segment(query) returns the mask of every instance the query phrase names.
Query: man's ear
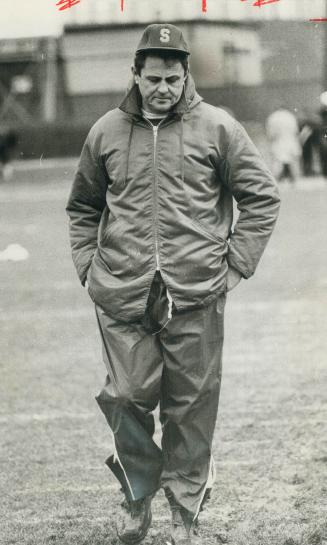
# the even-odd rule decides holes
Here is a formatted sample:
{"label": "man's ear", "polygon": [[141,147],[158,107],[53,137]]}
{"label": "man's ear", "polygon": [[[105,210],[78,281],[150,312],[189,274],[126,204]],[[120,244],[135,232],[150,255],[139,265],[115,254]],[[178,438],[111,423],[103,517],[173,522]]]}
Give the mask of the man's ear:
{"label": "man's ear", "polygon": [[139,75],[137,74],[134,66],[132,66],[131,69],[132,73],[134,77],[134,80],[137,85],[139,84]]}

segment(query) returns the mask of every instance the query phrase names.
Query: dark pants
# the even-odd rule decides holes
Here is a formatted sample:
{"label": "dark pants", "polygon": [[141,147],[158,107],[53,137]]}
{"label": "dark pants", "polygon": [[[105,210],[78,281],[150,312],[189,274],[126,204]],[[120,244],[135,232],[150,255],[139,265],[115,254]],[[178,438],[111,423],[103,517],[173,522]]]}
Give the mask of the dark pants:
{"label": "dark pants", "polygon": [[[223,318],[226,295],[221,293],[215,301],[205,308],[177,312],[175,306],[169,320],[167,291],[158,272],[153,282],[145,315],[141,321],[128,323],[117,321],[105,314],[101,307],[95,307],[103,343],[103,354],[108,373],[106,383],[97,399],[113,433],[116,452],[106,462],[120,482],[128,499],[139,499],[154,492],[161,486],[170,490],[181,505],[196,516],[207,487],[210,470],[212,441],[217,415],[221,376],[221,361],[223,341]],[[160,419],[162,427],[161,450],[153,440],[154,420],[152,412],[160,402]]]}

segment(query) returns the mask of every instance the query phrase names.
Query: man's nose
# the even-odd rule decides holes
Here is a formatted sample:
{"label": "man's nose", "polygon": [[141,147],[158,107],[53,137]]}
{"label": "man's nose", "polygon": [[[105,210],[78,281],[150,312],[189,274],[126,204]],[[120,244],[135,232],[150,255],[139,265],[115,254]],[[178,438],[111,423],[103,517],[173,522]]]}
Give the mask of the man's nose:
{"label": "man's nose", "polygon": [[158,90],[161,94],[165,94],[167,93],[169,89],[168,90],[168,86],[165,80],[162,80],[159,85]]}

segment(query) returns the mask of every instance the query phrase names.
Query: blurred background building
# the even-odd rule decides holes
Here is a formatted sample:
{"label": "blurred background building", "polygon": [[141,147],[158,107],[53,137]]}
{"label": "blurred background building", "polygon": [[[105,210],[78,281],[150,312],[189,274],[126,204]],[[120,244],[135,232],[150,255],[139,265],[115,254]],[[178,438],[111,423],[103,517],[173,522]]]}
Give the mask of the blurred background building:
{"label": "blurred background building", "polygon": [[[24,156],[49,156],[77,154],[90,125],[102,114],[119,103],[127,87],[134,52],[144,25],[151,22],[169,21],[182,27],[191,50],[191,68],[199,93],[210,103],[230,108],[241,121],[263,123],[267,116],[281,104],[296,112],[313,112],[318,106],[318,97],[326,87],[326,25],[310,23],[309,18],[327,16],[325,0],[282,0],[259,8],[253,6],[252,0],[207,0],[207,13],[201,13],[201,0],[125,0],[123,13],[120,8],[120,0],[81,0],[79,4],[63,12],[55,33],[47,33],[47,25],[40,25],[40,36],[34,29],[33,36],[0,39],[0,126],[16,126],[21,134],[20,145]],[[52,9],[58,11],[54,1]]]}

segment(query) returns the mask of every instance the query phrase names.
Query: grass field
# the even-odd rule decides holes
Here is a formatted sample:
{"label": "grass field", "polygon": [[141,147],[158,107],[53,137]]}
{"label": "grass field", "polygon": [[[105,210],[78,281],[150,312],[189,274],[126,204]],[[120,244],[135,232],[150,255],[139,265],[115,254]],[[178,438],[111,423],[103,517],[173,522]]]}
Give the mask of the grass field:
{"label": "grass field", "polygon": [[[64,208],[72,176],[74,161],[57,164],[43,163],[17,169],[13,181],[0,185],[0,252],[12,243],[18,243],[29,251],[29,259],[19,262],[1,261],[0,340],[1,375],[0,388],[1,463],[0,545],[112,545],[117,542],[112,523],[120,498],[117,486],[103,462],[111,448],[110,434],[94,399],[102,385],[105,374],[91,301],[79,284],[71,262]],[[223,383],[214,451],[217,467],[217,481],[211,502],[201,518],[203,545],[226,543],[233,545],[327,545],[327,435],[326,431],[327,351],[327,182],[301,181],[294,187],[283,186],[281,215],[274,235],[254,278],[243,282],[230,296],[227,304]],[[154,524],[145,544],[163,545],[169,536],[169,510],[160,492],[154,502]]]}

